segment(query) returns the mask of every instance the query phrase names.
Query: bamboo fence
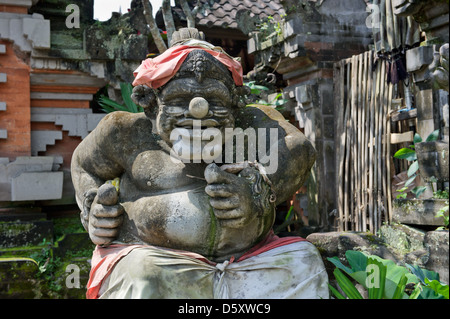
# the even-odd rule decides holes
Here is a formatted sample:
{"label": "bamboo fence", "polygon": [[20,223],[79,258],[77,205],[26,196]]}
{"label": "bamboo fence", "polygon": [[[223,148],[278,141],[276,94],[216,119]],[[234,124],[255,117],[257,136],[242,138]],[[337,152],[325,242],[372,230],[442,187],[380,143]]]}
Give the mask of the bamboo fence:
{"label": "bamboo fence", "polygon": [[336,127],[336,149],[337,184],[336,194],[338,201],[338,226],[341,231],[368,231],[375,233],[379,230],[383,222],[390,222],[391,214],[391,149],[390,140],[391,128],[389,116],[391,111],[393,92],[393,85],[386,82],[386,61],[381,59],[374,63],[374,54],[372,50],[336,63],[334,67],[335,101],[338,112]]}

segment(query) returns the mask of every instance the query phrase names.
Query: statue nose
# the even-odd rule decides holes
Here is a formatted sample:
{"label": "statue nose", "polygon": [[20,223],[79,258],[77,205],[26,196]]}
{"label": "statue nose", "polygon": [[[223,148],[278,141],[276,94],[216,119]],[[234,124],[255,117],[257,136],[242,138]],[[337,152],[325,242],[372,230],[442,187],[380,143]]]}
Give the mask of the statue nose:
{"label": "statue nose", "polygon": [[194,117],[198,119],[201,119],[205,117],[209,114],[209,104],[204,98],[200,97],[195,97],[190,101],[189,108],[189,113]]}

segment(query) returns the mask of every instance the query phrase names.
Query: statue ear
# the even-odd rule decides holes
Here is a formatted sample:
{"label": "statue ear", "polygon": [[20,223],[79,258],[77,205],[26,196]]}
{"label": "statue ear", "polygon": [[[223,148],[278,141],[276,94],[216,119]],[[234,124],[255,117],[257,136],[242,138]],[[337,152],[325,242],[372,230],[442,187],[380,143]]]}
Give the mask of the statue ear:
{"label": "statue ear", "polygon": [[134,86],[131,97],[134,103],[142,107],[144,111],[147,116],[152,117],[157,114],[157,101],[156,94],[154,90],[144,85],[140,85],[135,87]]}
{"label": "statue ear", "polygon": [[247,103],[246,99],[251,93],[251,89],[247,86],[243,85],[245,86],[235,87],[233,89],[233,105],[239,108],[244,108]]}

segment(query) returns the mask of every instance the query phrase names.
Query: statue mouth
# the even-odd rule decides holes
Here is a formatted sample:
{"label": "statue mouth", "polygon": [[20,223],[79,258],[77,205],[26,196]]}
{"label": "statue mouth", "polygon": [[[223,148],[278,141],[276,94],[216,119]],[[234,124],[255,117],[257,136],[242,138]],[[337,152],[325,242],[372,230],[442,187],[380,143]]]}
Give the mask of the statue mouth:
{"label": "statue mouth", "polygon": [[[175,123],[175,127],[182,128],[191,129],[195,128],[203,130],[209,128],[216,128],[222,126],[217,120],[213,119],[199,120],[192,119],[186,118],[188,119],[183,119],[178,121]],[[198,122],[202,122],[200,126],[197,126]]]}
{"label": "statue mouth", "polygon": [[224,126],[216,120],[211,119],[205,120],[200,120],[184,119],[177,122],[174,126],[175,126],[174,130],[177,134],[179,138],[192,141],[200,141],[207,142],[219,138],[222,140],[223,128]]}

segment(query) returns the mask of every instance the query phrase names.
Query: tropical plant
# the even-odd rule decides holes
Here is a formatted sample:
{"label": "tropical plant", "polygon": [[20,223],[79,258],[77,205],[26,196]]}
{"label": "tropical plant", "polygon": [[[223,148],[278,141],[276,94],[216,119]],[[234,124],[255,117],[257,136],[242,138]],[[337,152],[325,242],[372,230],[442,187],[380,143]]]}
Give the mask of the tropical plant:
{"label": "tropical plant", "polygon": [[340,299],[364,299],[353,282],[357,282],[367,291],[369,299],[449,299],[449,294],[448,285],[442,284],[439,280],[439,274],[419,267],[406,264],[407,267],[398,266],[393,261],[384,259],[374,255],[367,255],[359,251],[348,250],[345,254],[349,267],[343,265],[337,256],[327,259],[337,267],[333,273],[338,284],[343,294],[336,288],[329,284],[330,289],[335,298]]}
{"label": "tropical plant", "polygon": [[[408,180],[405,182],[404,187],[398,190],[401,194],[396,198],[405,198],[407,193],[403,193],[412,182],[416,179],[418,170],[419,170],[419,165],[415,148],[415,145],[423,141],[420,135],[416,133],[413,139],[413,144],[406,148],[402,148],[395,153],[393,157],[400,159],[405,159],[410,162],[412,162],[407,171]],[[426,190],[427,186],[417,186],[410,191],[417,197],[418,197]],[[437,141],[439,134],[439,130],[436,130],[427,137],[426,142]]]}
{"label": "tropical plant", "polygon": [[133,88],[130,83],[120,83],[121,93],[122,98],[125,104],[124,105],[120,104],[115,101],[104,95],[101,95],[99,99],[99,104],[106,113],[117,111],[122,111],[134,113],[139,113],[144,111],[142,107],[134,103],[131,98]]}
{"label": "tropical plant", "polygon": [[442,207],[436,214],[435,216],[436,218],[440,218],[442,217],[444,221],[444,224],[445,226],[438,227],[438,230],[448,229],[449,225],[449,213],[448,215],[449,207],[449,203],[450,202],[446,201],[446,206]]}
{"label": "tropical plant", "polygon": [[271,106],[278,110],[281,110],[283,105],[289,101],[287,100],[282,98],[283,94],[284,93],[279,93],[269,102],[265,100],[260,98],[263,93],[265,92],[267,96],[267,91],[269,91],[269,88],[262,85],[259,85],[255,84],[255,81],[251,81],[249,82],[243,83],[251,89],[251,94],[256,96],[260,99],[253,103],[246,105],[249,106],[253,106],[262,105]]}

